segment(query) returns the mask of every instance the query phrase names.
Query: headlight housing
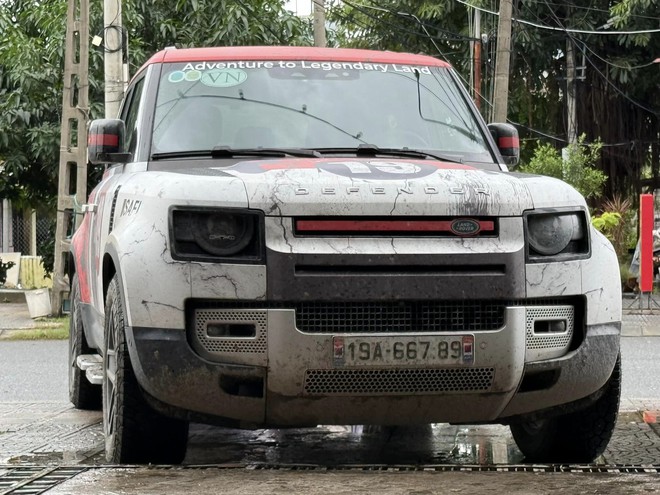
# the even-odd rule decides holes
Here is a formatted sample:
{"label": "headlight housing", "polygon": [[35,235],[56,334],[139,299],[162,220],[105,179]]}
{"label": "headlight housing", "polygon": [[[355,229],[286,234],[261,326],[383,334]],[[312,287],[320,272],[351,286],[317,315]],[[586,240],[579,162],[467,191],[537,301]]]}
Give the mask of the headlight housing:
{"label": "headlight housing", "polygon": [[526,215],[526,229],[529,260],[544,260],[550,257],[572,258],[581,257],[589,254],[589,239],[585,211],[547,211],[545,212],[531,212]]}
{"label": "headlight housing", "polygon": [[249,263],[257,263],[263,259],[262,214],[251,210],[234,209],[188,208],[172,208],[170,218],[170,233],[173,259],[181,260],[219,261]]}

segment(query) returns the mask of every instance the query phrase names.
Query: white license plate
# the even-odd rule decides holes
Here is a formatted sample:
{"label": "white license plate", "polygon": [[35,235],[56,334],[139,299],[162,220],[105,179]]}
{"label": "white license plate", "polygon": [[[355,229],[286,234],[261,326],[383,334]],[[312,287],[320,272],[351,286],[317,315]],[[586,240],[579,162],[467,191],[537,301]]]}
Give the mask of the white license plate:
{"label": "white license plate", "polygon": [[451,336],[405,337],[337,337],[333,337],[333,361],[335,367],[378,366],[449,365],[465,365],[474,363],[474,335],[453,335]]}

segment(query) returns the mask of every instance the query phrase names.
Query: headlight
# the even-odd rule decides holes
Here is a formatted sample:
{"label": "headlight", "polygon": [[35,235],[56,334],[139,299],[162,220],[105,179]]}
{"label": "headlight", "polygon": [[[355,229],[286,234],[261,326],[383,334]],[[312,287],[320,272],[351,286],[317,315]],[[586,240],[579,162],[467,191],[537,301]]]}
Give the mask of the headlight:
{"label": "headlight", "polygon": [[193,236],[198,245],[208,252],[220,256],[230,256],[239,252],[249,244],[254,232],[254,224],[252,216],[233,214],[224,212],[220,213],[212,213],[194,215]]}
{"label": "headlight", "polygon": [[530,256],[538,255],[547,256],[553,256],[562,253],[581,254],[588,253],[588,241],[584,224],[584,214],[580,212],[561,213],[554,212],[550,213],[531,214],[527,215],[527,232],[530,251]]}
{"label": "headlight", "polygon": [[171,220],[172,253],[173,259],[189,259],[252,262],[260,260],[262,256],[261,242],[260,215],[256,212],[244,210],[231,210],[201,209],[197,210],[181,209],[173,209]]}

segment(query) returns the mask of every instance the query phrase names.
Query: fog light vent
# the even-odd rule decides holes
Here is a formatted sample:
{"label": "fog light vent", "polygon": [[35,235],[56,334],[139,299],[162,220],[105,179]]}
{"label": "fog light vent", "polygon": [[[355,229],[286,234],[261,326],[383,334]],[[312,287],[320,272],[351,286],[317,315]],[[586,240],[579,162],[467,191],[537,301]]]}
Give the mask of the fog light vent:
{"label": "fog light vent", "polygon": [[267,312],[259,310],[241,309],[222,310],[206,308],[195,309],[194,316],[194,325],[190,335],[193,348],[203,357],[214,361],[233,362],[243,364],[264,365],[267,351]]}
{"label": "fog light vent", "polygon": [[548,307],[526,307],[526,362],[559,357],[566,353],[574,333],[574,306],[552,306]]}

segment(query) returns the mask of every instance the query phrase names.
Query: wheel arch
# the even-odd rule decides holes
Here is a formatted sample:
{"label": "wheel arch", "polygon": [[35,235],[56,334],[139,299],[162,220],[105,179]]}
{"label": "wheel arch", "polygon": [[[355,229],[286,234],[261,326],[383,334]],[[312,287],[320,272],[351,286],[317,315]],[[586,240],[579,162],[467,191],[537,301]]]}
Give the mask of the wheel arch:
{"label": "wheel arch", "polygon": [[109,243],[103,258],[101,267],[102,271],[103,295],[104,313],[105,311],[105,303],[107,296],[109,286],[112,279],[116,276],[118,282],[119,296],[123,309],[125,321],[125,333],[131,362],[135,363],[138,357],[135,348],[135,343],[132,328],[128,323],[129,318],[121,269],[119,262],[119,257],[114,244]]}

